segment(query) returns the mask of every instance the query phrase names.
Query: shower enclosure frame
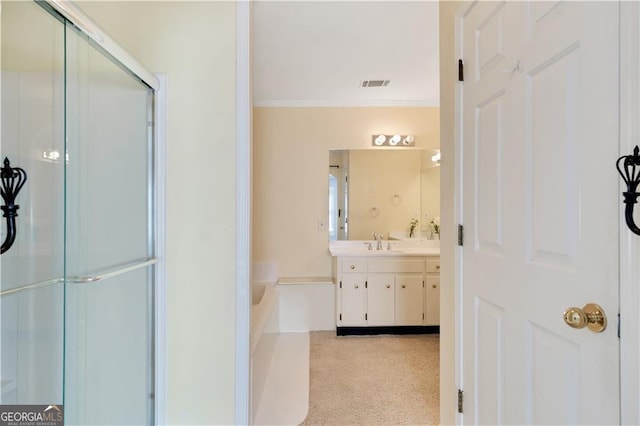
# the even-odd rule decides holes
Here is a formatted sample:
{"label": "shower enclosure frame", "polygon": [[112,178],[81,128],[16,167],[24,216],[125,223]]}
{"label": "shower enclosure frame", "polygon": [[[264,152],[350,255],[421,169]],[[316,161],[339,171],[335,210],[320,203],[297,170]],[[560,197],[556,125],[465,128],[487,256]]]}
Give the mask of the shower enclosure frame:
{"label": "shower enclosure frame", "polygon": [[166,76],[161,75],[157,76],[149,71],[105,33],[86,15],[71,2],[66,0],[32,0],[38,5],[49,11],[53,16],[60,15],[81,34],[89,39],[109,56],[122,68],[135,77],[151,89],[150,98],[150,114],[153,124],[148,134],[147,153],[149,160],[148,181],[148,253],[153,253],[153,257],[93,276],[69,277],[57,278],[0,291],[0,297],[54,284],[59,282],[88,283],[104,279],[137,269],[154,265],[151,271],[150,279],[152,283],[149,301],[150,323],[150,379],[149,390],[152,395],[149,419],[152,424],[165,423],[166,392],[165,325],[165,289],[166,271],[164,262],[165,244],[165,218],[166,158],[165,135],[166,111],[166,94],[159,89],[166,86]]}

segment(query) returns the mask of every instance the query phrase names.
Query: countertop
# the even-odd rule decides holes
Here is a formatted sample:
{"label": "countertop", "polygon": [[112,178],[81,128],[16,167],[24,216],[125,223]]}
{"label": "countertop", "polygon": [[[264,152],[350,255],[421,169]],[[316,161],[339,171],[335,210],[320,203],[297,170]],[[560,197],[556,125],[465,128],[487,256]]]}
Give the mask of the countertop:
{"label": "countertop", "polygon": [[[332,256],[356,256],[367,257],[390,256],[440,256],[440,246],[438,240],[423,240],[401,241],[394,241],[384,240],[382,243],[383,250],[376,250],[377,243],[368,241],[330,241],[329,250]],[[370,242],[372,250],[368,249]],[[390,243],[392,249],[387,249]]]}

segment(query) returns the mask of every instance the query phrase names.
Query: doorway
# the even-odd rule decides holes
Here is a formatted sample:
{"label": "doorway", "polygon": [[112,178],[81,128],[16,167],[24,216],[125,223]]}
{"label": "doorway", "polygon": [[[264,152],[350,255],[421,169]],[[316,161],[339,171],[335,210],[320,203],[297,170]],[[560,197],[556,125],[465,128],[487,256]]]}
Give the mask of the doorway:
{"label": "doorway", "polygon": [[[274,101],[254,104],[253,184],[253,260],[258,262],[275,261],[279,263],[281,277],[330,276],[332,268],[332,260],[327,248],[327,230],[319,230],[328,211],[328,193],[327,163],[323,161],[332,149],[371,149],[371,134],[389,132],[416,135],[416,148],[438,148],[437,109],[430,96],[426,102],[417,93],[414,84],[406,96],[388,104],[375,105],[375,100],[357,105],[341,104],[339,98],[326,100],[331,92],[324,90],[322,102],[314,108],[311,103],[293,100],[274,105]],[[406,190],[384,197],[385,209],[401,209],[416,201]],[[377,232],[397,231],[409,232],[411,220],[420,214],[419,207],[404,215],[393,229],[376,229]],[[266,55],[265,50],[254,44],[254,70],[272,71],[281,68],[274,64],[261,65],[257,58],[265,56],[275,59],[278,55]],[[266,26],[269,34],[281,27],[278,20],[260,21],[254,17],[253,25]],[[303,22],[305,29],[314,18],[314,14],[308,11],[297,15],[299,19],[286,21],[298,25]],[[396,3],[388,2],[382,4],[366,4],[367,16],[372,8],[395,7]],[[380,94],[375,87],[364,89],[354,87],[369,96]],[[331,110],[336,111],[330,123],[318,118]],[[288,34],[287,39],[279,45],[287,46],[293,41],[292,34],[299,38],[300,31]],[[433,53],[437,51],[437,37],[422,37],[434,45]],[[369,118],[357,117],[359,107],[371,114]],[[406,111],[406,118],[397,118],[392,109]],[[439,216],[435,209],[428,209],[429,221]],[[332,5],[328,10],[336,6],[347,9],[352,5],[345,2]],[[264,39],[258,29],[254,28],[255,42]],[[325,30],[330,39],[340,39],[336,32]],[[410,56],[409,65],[417,63],[414,55],[403,56],[403,60]],[[377,212],[369,205],[362,213],[362,218],[371,211]],[[400,82],[392,83],[384,90],[401,87]],[[307,48],[307,53],[314,51],[316,57],[321,50]],[[306,84],[307,90],[317,89],[315,84]],[[358,214],[349,217],[350,235],[352,222]],[[332,10],[330,16],[344,16]],[[410,3],[401,3],[398,7],[409,7]],[[395,34],[405,33],[406,28],[401,31],[391,31]],[[437,26],[437,13],[433,13],[433,18]],[[283,8],[289,5],[282,3],[275,6]],[[334,73],[344,67],[334,66]],[[266,6],[256,5],[254,11]],[[364,238],[371,238],[371,233],[367,232]],[[424,22],[420,22],[419,28],[425,28]],[[259,91],[254,82],[254,94]],[[384,161],[377,166],[384,169]],[[271,78],[272,88],[277,86]],[[269,135],[269,141],[265,141],[265,134]],[[412,103],[409,99],[421,98]],[[293,70],[294,66],[282,68]],[[376,63],[385,63],[384,58]],[[287,18],[284,12],[281,19]]]}

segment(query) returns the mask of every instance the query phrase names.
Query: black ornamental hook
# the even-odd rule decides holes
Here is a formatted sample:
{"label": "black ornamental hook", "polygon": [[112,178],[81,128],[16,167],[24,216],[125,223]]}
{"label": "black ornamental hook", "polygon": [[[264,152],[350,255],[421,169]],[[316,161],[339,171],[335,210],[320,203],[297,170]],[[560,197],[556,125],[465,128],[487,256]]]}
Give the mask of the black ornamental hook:
{"label": "black ornamental hook", "polygon": [[638,185],[640,184],[640,150],[638,146],[636,146],[633,151],[633,155],[622,156],[617,160],[616,165],[619,173],[627,185],[627,191],[623,193],[625,206],[625,217],[627,225],[632,232],[640,236],[640,229],[635,223],[633,215],[634,208],[640,193],[637,192]]}
{"label": "black ornamental hook", "polygon": [[16,219],[19,206],[15,204],[16,197],[23,186],[27,179],[27,173],[21,168],[11,168],[9,159],[5,156],[4,163],[4,167],[0,167],[0,194],[4,201],[4,205],[0,206],[7,223],[7,233],[5,239],[0,248],[0,254],[5,253],[14,243],[16,235]]}

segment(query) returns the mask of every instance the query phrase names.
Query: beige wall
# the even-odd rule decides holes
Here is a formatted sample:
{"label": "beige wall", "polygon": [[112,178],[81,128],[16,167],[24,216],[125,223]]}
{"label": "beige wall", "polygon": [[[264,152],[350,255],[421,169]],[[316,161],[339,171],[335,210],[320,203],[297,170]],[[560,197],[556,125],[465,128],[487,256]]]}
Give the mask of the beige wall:
{"label": "beige wall", "polygon": [[390,231],[408,232],[410,219],[420,218],[421,182],[421,156],[414,150],[409,151],[403,150],[354,150],[349,153],[349,240],[371,240],[373,233],[383,233],[386,240]]}
{"label": "beige wall", "polygon": [[391,133],[414,134],[417,148],[434,148],[439,146],[439,109],[422,107],[370,107],[358,107],[348,108],[333,107],[329,108],[254,108],[253,211],[253,261],[276,261],[280,269],[280,276],[331,276],[331,259],[328,249],[328,234],[326,230],[318,230],[317,219],[328,220],[328,170],[330,149],[363,149],[371,147],[371,135],[378,133]]}
{"label": "beige wall", "polygon": [[454,161],[455,157],[454,123],[455,103],[455,88],[457,77],[457,61],[455,49],[454,16],[462,1],[440,1],[440,112],[441,144],[442,159],[440,171],[441,187],[441,301],[440,352],[441,414],[440,421],[443,425],[454,424],[457,414],[457,386],[454,365],[456,330],[455,328],[454,261],[457,227],[457,222],[454,217],[454,199],[455,177]]}
{"label": "beige wall", "polygon": [[235,299],[236,165],[235,149],[236,129],[235,97],[236,77],[236,6],[234,2],[148,2],[83,2],[79,5],[119,43],[152,71],[166,74],[168,79],[167,166],[167,325],[168,359],[167,382],[168,391],[167,418],[171,424],[234,424]]}

